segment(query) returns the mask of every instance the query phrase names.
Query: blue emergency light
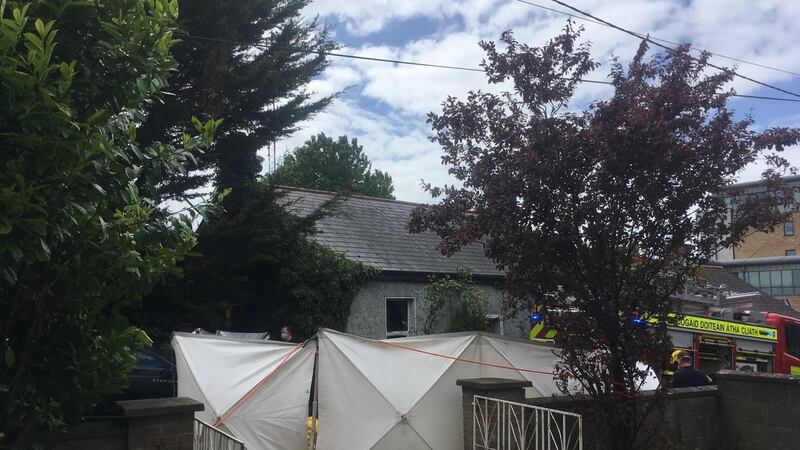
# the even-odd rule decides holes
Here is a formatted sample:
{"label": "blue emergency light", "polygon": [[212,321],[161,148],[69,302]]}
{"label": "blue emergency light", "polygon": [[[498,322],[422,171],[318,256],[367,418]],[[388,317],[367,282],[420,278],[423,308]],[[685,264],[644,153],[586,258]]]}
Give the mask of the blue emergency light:
{"label": "blue emergency light", "polygon": [[532,323],[536,323],[540,321],[541,319],[541,317],[539,313],[532,313],[530,317],[530,322]]}

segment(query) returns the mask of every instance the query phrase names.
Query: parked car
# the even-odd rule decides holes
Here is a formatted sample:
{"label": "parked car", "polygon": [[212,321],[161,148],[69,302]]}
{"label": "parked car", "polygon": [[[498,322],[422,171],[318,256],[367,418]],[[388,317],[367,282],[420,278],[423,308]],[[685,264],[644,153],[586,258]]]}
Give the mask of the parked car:
{"label": "parked car", "polygon": [[137,351],[137,361],[133,369],[128,376],[129,385],[123,391],[121,395],[123,399],[163,398],[175,396],[177,387],[175,365],[169,360],[153,350],[146,349]]}
{"label": "parked car", "polygon": [[106,397],[87,414],[84,418],[116,416],[121,412],[114,402],[121,400],[133,400],[149,398],[157,398],[174,397],[177,393],[176,371],[174,363],[164,356],[155,351],[148,349],[137,351],[137,360],[134,367],[128,376],[128,386],[120,392]]}

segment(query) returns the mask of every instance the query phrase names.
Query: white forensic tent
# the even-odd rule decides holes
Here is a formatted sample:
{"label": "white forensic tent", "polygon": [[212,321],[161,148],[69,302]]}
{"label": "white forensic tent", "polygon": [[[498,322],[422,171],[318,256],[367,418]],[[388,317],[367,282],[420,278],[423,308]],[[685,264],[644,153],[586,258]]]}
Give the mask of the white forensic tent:
{"label": "white forensic tent", "polygon": [[423,336],[380,341],[366,339],[328,330],[318,332],[319,346],[318,378],[319,422],[318,449],[463,449],[462,394],[455,380],[484,377],[499,377],[532,381],[533,385],[527,396],[550,395],[557,392],[552,373],[556,359],[550,348],[523,341],[475,332]]}
{"label": "white forensic tent", "polygon": [[316,342],[310,341],[304,346],[271,341],[237,339],[226,337],[181,333],[174,333],[172,343],[176,355],[178,395],[192,398],[204,404],[205,411],[196,413],[196,417],[210,424],[216,424],[222,419],[220,427],[244,442],[248,450],[267,449],[306,449],[306,424],[316,348]]}
{"label": "white forensic tent", "polygon": [[462,449],[463,443],[462,392],[455,382],[459,379],[494,377],[531,381],[533,387],[527,389],[527,397],[546,396],[559,393],[552,375],[557,359],[551,348],[524,340],[476,332],[456,333],[387,340],[371,340],[329,330],[323,330],[301,347],[268,341],[246,341],[220,337],[177,333],[173,339],[178,367],[178,393],[203,402],[207,410],[197,416],[212,424],[220,422],[222,427],[245,443],[248,450],[306,449],[308,408],[314,371],[315,352],[318,348],[316,379],[319,429],[316,443],[318,449]]}

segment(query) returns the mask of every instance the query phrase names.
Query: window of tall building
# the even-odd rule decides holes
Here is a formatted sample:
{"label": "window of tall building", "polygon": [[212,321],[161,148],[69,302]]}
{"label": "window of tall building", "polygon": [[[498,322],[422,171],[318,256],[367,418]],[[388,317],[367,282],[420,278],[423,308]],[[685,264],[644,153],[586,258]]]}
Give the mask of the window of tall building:
{"label": "window of tall building", "polygon": [[785,256],[795,256],[796,254],[796,253],[795,249],[788,249],[786,250],[785,251]]}
{"label": "window of tall building", "polygon": [[771,295],[779,296],[800,295],[800,270],[796,269],[792,270],[770,270],[748,271],[737,273],[738,276],[756,288],[765,293]]}
{"label": "window of tall building", "polygon": [[794,234],[794,225],[793,221],[784,222],[783,228],[784,230],[784,235],[787,236],[793,236]]}

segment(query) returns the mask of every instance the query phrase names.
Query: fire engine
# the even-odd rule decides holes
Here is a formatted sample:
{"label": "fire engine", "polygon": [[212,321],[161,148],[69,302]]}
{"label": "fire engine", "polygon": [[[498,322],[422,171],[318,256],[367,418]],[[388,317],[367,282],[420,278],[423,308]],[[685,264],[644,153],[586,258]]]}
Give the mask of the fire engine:
{"label": "fire engine", "polygon": [[[774,373],[782,373],[800,376],[800,319],[767,312],[763,313],[763,321],[755,322],[731,320],[708,316],[692,315],[682,315],[675,326],[669,327],[669,332],[676,350],[683,350],[693,357],[695,367],[706,373],[712,373],[724,369]],[[548,310],[532,307],[530,319],[530,339],[537,341],[554,341],[558,333],[559,323],[565,315],[579,313],[577,310]]]}

